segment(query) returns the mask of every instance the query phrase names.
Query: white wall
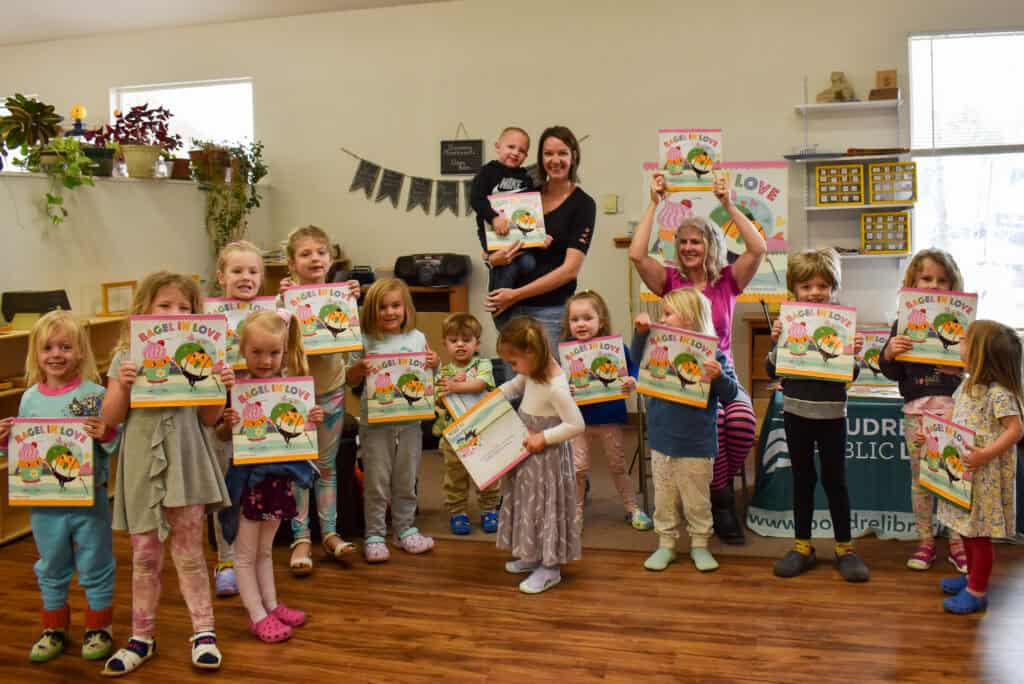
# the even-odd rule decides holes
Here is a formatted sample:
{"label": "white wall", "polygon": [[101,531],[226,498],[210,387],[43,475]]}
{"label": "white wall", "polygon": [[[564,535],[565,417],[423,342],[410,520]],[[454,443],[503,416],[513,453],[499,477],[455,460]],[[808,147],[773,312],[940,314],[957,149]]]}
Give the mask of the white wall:
{"label": "white wall", "polygon": [[[328,229],[361,264],[390,265],[397,254],[441,249],[477,254],[472,219],[410,213],[372,202],[347,191],[356,162],[339,150],[343,146],[384,165],[414,175],[438,177],[438,140],[453,136],[459,122],[489,143],[504,124],[519,124],[536,135],[548,124],[563,123],[591,138],[583,144],[582,186],[596,198],[605,192],[622,195],[625,215],[601,216],[581,282],[607,295],[619,329],[627,326],[625,252],[611,245],[641,208],[640,166],[655,155],[656,129],[669,126],[723,126],[726,156],[732,159],[774,159],[803,143],[803,127],[792,106],[802,100],[802,77],[809,74],[812,94],[826,85],[830,70],[845,70],[861,97],[873,86],[875,69],[898,68],[903,88],[907,87],[907,34],[913,32],[1024,26],[1024,2],[1003,0],[969,3],[958,0],[863,0],[851,2],[725,0],[717,3],[523,0],[514,4],[481,0],[94,37],[0,49],[0,92],[34,92],[64,111],[79,100],[94,114],[106,111],[110,86],[251,76],[255,83],[256,135],[264,140],[271,174],[268,233],[259,240],[281,239],[296,224],[315,223]],[[208,265],[198,208],[142,193],[125,201],[119,191],[103,214],[79,213],[64,231],[75,231],[77,248],[100,255],[128,228],[143,245],[165,245],[156,262],[141,259],[135,249],[124,252],[124,267],[141,273],[159,263],[202,273]],[[104,280],[110,262],[82,259],[49,271],[39,265],[56,246],[25,250],[41,227],[3,211],[0,230],[23,232],[15,248],[0,254],[0,290],[32,283],[49,273],[46,287],[65,276],[83,282]],[[886,120],[870,117],[814,121],[810,137],[824,146],[892,144],[895,134]],[[850,267],[845,300],[881,318],[886,294],[896,285],[897,265],[872,263]],[[794,245],[806,245],[801,175],[791,174]],[[479,269],[472,281],[473,310],[480,316],[484,279]],[[188,239],[168,240],[168,224],[179,222]],[[744,334],[737,329],[737,358],[743,371]]]}

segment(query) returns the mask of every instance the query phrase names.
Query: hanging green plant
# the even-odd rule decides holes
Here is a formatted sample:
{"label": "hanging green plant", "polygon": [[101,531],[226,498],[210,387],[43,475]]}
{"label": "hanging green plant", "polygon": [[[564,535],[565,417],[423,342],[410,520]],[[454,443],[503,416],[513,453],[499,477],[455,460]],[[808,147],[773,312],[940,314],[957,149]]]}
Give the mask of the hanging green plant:
{"label": "hanging green plant", "polygon": [[60,225],[69,215],[64,203],[63,189],[76,189],[83,185],[94,186],[92,175],[95,164],[83,151],[78,138],[57,137],[50,140],[47,144],[29,148],[23,145],[21,149],[23,158],[14,163],[31,172],[46,174],[49,180],[49,189],[45,196],[46,202],[46,213],[54,225]]}
{"label": "hanging green plant", "polygon": [[[214,254],[218,254],[226,244],[246,237],[248,216],[261,205],[262,197],[256,185],[267,175],[268,169],[263,160],[263,144],[259,141],[226,147],[218,146],[206,141],[192,141],[200,149],[191,154],[193,161],[193,176],[200,190],[207,193],[206,225]],[[225,157],[224,164],[215,164],[214,160]],[[225,167],[230,169],[230,179],[224,171]]]}

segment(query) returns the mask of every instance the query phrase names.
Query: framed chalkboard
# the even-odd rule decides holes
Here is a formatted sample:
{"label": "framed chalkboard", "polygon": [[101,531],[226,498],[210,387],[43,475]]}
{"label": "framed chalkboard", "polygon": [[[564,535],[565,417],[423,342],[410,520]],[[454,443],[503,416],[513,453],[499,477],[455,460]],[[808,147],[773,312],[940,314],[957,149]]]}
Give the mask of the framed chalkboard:
{"label": "framed chalkboard", "polygon": [[475,175],[483,165],[483,139],[457,139],[455,140],[441,140],[440,145],[440,175]]}

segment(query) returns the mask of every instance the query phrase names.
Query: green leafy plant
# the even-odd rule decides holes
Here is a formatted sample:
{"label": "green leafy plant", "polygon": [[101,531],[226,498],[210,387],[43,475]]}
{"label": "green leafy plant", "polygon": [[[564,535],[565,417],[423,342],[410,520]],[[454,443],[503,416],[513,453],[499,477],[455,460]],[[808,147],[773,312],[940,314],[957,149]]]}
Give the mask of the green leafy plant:
{"label": "green leafy plant", "polygon": [[[215,255],[227,244],[245,237],[248,226],[248,216],[261,205],[262,198],[257,185],[269,172],[263,158],[264,145],[260,141],[223,147],[215,145],[208,141],[193,140],[193,144],[207,153],[207,166],[202,170],[194,161],[192,172],[200,190],[207,193],[206,225]],[[222,153],[226,149],[227,161],[232,177],[227,182],[211,161],[213,153]]]}
{"label": "green leafy plant", "polygon": [[55,113],[55,107],[34,99],[30,99],[20,94],[16,94],[12,97],[7,97],[3,104],[10,113],[0,117],[0,139],[8,150],[13,150],[26,146],[30,148],[46,144],[53,138],[57,137],[61,130],[59,124],[63,121],[63,117]]}
{"label": "green leafy plant", "polygon": [[58,225],[68,217],[68,212],[64,204],[63,189],[74,189],[83,185],[93,186],[94,182],[91,174],[95,166],[94,162],[86,156],[77,138],[58,137],[51,140],[46,144],[29,149],[22,145],[22,153],[26,156],[15,163],[31,172],[44,173],[48,176],[50,183],[49,190],[46,194],[46,212],[52,223]]}

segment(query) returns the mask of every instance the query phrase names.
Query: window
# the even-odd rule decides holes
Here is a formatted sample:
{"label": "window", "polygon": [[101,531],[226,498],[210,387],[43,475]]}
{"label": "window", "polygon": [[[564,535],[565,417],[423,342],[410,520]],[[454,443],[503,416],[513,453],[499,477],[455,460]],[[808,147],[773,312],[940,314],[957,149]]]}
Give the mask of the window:
{"label": "window", "polygon": [[1024,327],[1024,207],[1019,200],[1024,194],[1024,93],[1008,76],[1024,69],[1024,33],[922,35],[910,37],[911,140],[919,176],[919,198],[914,218],[914,248],[937,247],[952,253],[964,276],[966,289],[980,294],[979,317],[993,318],[1016,327]]}
{"label": "window", "polygon": [[126,111],[134,106],[147,104],[152,107],[163,106],[171,111],[170,132],[181,135],[184,145],[188,147],[193,139],[209,140],[220,143],[251,142],[254,137],[253,94],[252,79],[240,79],[113,88],[111,95],[111,108]]}

